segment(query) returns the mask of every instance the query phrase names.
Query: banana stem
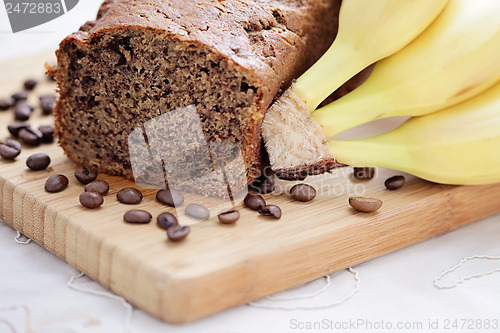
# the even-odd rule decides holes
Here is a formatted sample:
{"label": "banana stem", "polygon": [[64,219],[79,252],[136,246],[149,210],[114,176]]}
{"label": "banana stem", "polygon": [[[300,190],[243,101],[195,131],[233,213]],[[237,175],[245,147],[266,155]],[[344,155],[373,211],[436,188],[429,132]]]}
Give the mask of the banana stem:
{"label": "banana stem", "polygon": [[352,49],[347,42],[340,40],[335,40],[329,50],[309,69],[301,76],[297,80],[292,87],[292,91],[304,101],[308,110],[312,112],[332,93],[359,72],[359,68],[365,68],[370,65],[360,56],[358,51]]}
{"label": "banana stem", "polygon": [[362,95],[363,85],[347,95],[313,112],[312,116],[315,121],[323,127],[326,138],[331,138],[336,135],[347,130],[371,121],[384,118],[385,113],[390,110],[384,109],[384,103],[378,102],[384,97],[377,95]]}
{"label": "banana stem", "polygon": [[353,167],[379,167],[392,169],[396,169],[408,172],[412,170],[401,170],[401,166],[410,164],[407,162],[413,158],[410,151],[401,147],[396,143],[386,143],[382,136],[356,140],[332,140],[328,141],[329,149],[331,153],[339,163],[346,164]]}

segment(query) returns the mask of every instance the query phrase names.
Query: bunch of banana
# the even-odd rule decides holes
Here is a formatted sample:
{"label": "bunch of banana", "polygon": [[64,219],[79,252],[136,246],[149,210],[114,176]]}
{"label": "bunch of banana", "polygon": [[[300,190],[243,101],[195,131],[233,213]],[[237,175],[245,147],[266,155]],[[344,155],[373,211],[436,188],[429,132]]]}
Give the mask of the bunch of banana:
{"label": "bunch of banana", "polygon": [[[395,116],[420,116],[440,110],[464,101],[483,92],[500,80],[500,1],[488,0],[449,0],[444,9],[426,30],[400,51],[378,62],[369,78],[358,88],[349,94],[326,106],[314,111],[316,100],[312,103],[300,96],[309,96],[303,91],[313,92],[334,76],[334,67],[323,76],[316,75],[314,80],[308,80],[306,85],[302,83],[296,93],[288,91],[268,110],[262,128],[262,133],[273,169],[285,176],[324,171],[337,163],[364,164],[350,158],[348,162],[335,149],[342,146],[339,141],[329,144],[325,139],[355,126],[377,119]],[[380,162],[373,165],[382,166],[382,160],[389,158],[388,153],[380,154]],[[329,60],[324,56],[321,60],[326,64]],[[426,169],[433,165],[427,160]]]}

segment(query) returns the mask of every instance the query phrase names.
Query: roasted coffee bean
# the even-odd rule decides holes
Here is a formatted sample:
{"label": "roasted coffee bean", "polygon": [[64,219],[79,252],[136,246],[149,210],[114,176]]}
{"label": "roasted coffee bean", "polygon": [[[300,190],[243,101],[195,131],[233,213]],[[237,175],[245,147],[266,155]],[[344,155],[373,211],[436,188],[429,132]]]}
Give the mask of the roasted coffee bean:
{"label": "roasted coffee bean", "polygon": [[179,225],[177,219],[173,214],[166,212],[161,214],[157,217],[157,222],[158,226],[164,229],[167,229],[173,226]]}
{"label": "roasted coffee bean", "polygon": [[12,97],[16,102],[21,101],[27,100],[28,96],[28,92],[26,90],[22,90],[24,91],[21,91],[12,95]]}
{"label": "roasted coffee bean", "polygon": [[374,198],[362,197],[350,197],[349,200],[349,204],[355,209],[361,212],[370,213],[375,211],[379,209],[382,205],[382,201],[378,199]]}
{"label": "roasted coffee bean", "polygon": [[274,205],[267,205],[259,208],[258,213],[265,216],[271,216],[277,219],[280,219],[282,215],[282,211],[281,210],[278,206]]}
{"label": "roasted coffee bean", "polygon": [[174,189],[170,189],[166,188],[168,189],[163,189],[158,191],[156,195],[156,199],[161,203],[174,207],[177,207],[182,205],[184,201],[184,197],[181,192],[178,191]]}
{"label": "roasted coffee bean", "polygon": [[266,205],[266,203],[262,196],[256,193],[250,192],[245,196],[244,202],[245,206],[253,210],[259,210],[259,208]]}
{"label": "roasted coffee bean", "polygon": [[15,105],[15,99],[12,97],[6,97],[8,98],[4,98],[0,99],[0,111],[4,111],[9,109]]}
{"label": "roasted coffee bean", "polygon": [[232,209],[232,210],[225,211],[220,213],[218,216],[219,221],[224,224],[232,224],[239,220],[240,216],[240,214],[238,210],[236,210]]}
{"label": "roasted coffee bean", "polygon": [[128,223],[139,224],[145,224],[150,222],[152,218],[152,215],[148,212],[144,210],[130,210],[124,214],[124,221]]}
{"label": "roasted coffee bean", "polygon": [[295,200],[303,202],[307,202],[312,200],[316,197],[317,193],[314,187],[311,186],[307,184],[298,184],[294,186],[290,189],[290,194]]}
{"label": "roasted coffee bean", "polygon": [[200,220],[205,220],[209,218],[210,217],[210,213],[208,209],[204,206],[199,204],[190,204],[186,206],[185,210],[185,214],[193,218]]}
{"label": "roasted coffee bean", "polygon": [[188,226],[181,226],[177,225],[171,227],[167,229],[167,235],[170,241],[180,241],[186,238],[190,231],[190,227]]}
{"label": "roasted coffee bean", "polygon": [[54,108],[56,104],[57,96],[55,95],[44,95],[39,97],[40,102],[40,106],[42,110],[43,114],[47,115],[52,114]]}
{"label": "roasted coffee bean", "polygon": [[8,125],[8,130],[11,134],[13,136],[17,138],[21,129],[30,127],[30,125],[26,123],[21,122],[18,122]]}
{"label": "roasted coffee bean", "polygon": [[49,143],[53,141],[54,135],[54,127],[50,125],[42,125],[44,126],[40,126],[38,129],[42,134],[42,142],[47,143]]}
{"label": "roasted coffee bean", "polygon": [[90,183],[97,179],[98,174],[97,170],[84,166],[80,166],[80,167],[76,169],[74,174],[75,174],[76,179],[81,183],[85,185]]}
{"label": "roasted coffee bean", "polygon": [[4,159],[9,160],[13,160],[20,154],[21,150],[21,144],[15,140],[9,139],[8,139],[3,142],[0,143],[0,156]]}
{"label": "roasted coffee bean", "polygon": [[18,136],[21,141],[26,144],[32,146],[38,146],[41,142],[43,135],[39,130],[31,128],[32,127],[26,127],[28,128],[23,128],[19,130]]}
{"label": "roasted coffee bean", "polygon": [[45,184],[45,189],[47,192],[54,193],[62,191],[67,188],[68,184],[69,184],[69,180],[66,176],[59,174],[57,175],[53,175],[48,178]]}
{"label": "roasted coffee bean", "polygon": [[94,209],[100,207],[104,202],[102,195],[96,192],[84,192],[80,194],[79,200],[82,206],[83,206],[90,209]]}
{"label": "roasted coffee bean", "polygon": [[96,192],[104,196],[104,195],[108,194],[109,190],[109,184],[105,181],[101,180],[97,180],[90,183],[85,186],[85,191],[88,192]]}
{"label": "roasted coffee bean", "polygon": [[390,190],[395,190],[399,189],[404,186],[405,182],[405,177],[401,175],[396,175],[398,176],[394,176],[387,179],[384,184],[387,189]]}
{"label": "roasted coffee bean", "polygon": [[367,167],[355,167],[353,173],[353,174],[355,178],[363,180],[368,179],[372,179],[374,176],[375,172],[375,168]]}
{"label": "roasted coffee bean", "polygon": [[46,154],[42,153],[32,155],[27,159],[26,164],[28,168],[34,171],[38,171],[46,169],[49,165],[51,161],[50,157]]}
{"label": "roasted coffee bean", "polygon": [[37,80],[33,79],[29,79],[24,82],[24,88],[27,90],[33,90],[36,86],[38,82]]}
{"label": "roasted coffee bean", "polygon": [[267,176],[263,175],[259,186],[259,193],[264,194],[272,193],[274,191],[275,187],[275,181],[273,177],[271,176]]}
{"label": "roasted coffee bean", "polygon": [[138,204],[142,201],[143,197],[142,193],[137,189],[133,188],[124,188],[117,193],[117,200],[120,202],[124,204]]}
{"label": "roasted coffee bean", "polygon": [[29,119],[32,113],[34,108],[33,107],[29,102],[25,101],[21,101],[17,103],[16,103],[14,107],[14,116],[16,120],[21,121],[25,121]]}

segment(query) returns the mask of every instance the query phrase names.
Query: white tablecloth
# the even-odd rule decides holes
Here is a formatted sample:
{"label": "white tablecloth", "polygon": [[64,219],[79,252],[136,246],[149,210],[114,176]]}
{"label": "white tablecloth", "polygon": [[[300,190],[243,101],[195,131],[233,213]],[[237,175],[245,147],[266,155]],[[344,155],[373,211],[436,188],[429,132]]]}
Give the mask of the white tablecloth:
{"label": "white tablecloth", "polygon": [[[481,255],[500,256],[500,215],[490,218],[438,237],[379,258],[355,267],[361,280],[358,292],[343,304],[326,309],[285,311],[256,308],[245,305],[187,325],[171,325],[160,322],[138,309],[134,309],[130,327],[137,332],[368,332],[379,331],[430,332],[500,332],[500,272],[468,280],[454,288],[442,290],[435,287],[433,281],[439,274],[457,264],[462,258]],[[93,294],[83,293],[71,288],[66,283],[79,272],[35,243],[21,245],[15,242],[16,231],[0,221],[0,333],[15,332],[57,333],[68,332],[102,333],[127,332],[126,307],[118,301],[94,293],[107,291],[86,276],[73,282],[76,287],[94,290]],[[55,46],[60,39],[80,26],[85,20],[94,16],[100,0],[82,0],[72,11],[54,21],[18,34],[11,34],[4,8],[0,6],[0,60],[6,60]],[[319,307],[337,302],[351,293],[355,286],[354,276],[348,270],[331,275],[331,286],[316,297],[294,301],[265,302],[287,307]],[[473,259],[438,282],[443,285],[452,283],[461,277],[500,269],[500,260],[486,259]],[[289,296],[298,296],[312,293],[322,288],[325,282],[321,279],[282,294]],[[500,198],[490,198],[500,203]]]}

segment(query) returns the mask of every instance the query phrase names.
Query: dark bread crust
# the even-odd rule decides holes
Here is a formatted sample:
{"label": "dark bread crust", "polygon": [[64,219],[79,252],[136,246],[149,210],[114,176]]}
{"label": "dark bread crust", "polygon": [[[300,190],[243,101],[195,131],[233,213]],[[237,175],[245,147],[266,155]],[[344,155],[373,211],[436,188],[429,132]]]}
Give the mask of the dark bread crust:
{"label": "dark bread crust", "polygon": [[[57,55],[59,68],[56,75],[60,96],[54,112],[56,119],[56,135],[67,156],[77,164],[96,168],[107,173],[132,178],[126,138],[134,128],[162,113],[190,103],[198,105],[206,140],[238,142],[246,164],[248,184],[258,176],[265,162],[262,152],[260,128],[265,112],[277,93],[317,60],[334,40],[340,0],[215,1],[129,0],[107,0],[102,5],[95,22],[89,22],[79,31],[62,40]],[[141,96],[154,95],[159,81],[171,82],[158,88],[163,92],[170,89],[175,92],[158,100],[145,101],[137,99],[129,87],[137,77],[129,73],[131,69],[147,68],[157,63],[163,67],[151,69],[151,87],[144,87]],[[210,76],[194,76],[189,79],[177,78],[167,64],[163,61],[172,56],[181,58],[177,60],[186,75],[209,63],[216,63],[219,69],[210,70]],[[222,100],[211,96],[210,87],[220,84],[223,92]],[[138,104],[144,102],[147,107],[138,110]],[[183,82],[190,88],[186,90],[179,84]],[[162,48],[168,49],[168,54],[162,53]],[[152,60],[146,57],[152,53]]]}

